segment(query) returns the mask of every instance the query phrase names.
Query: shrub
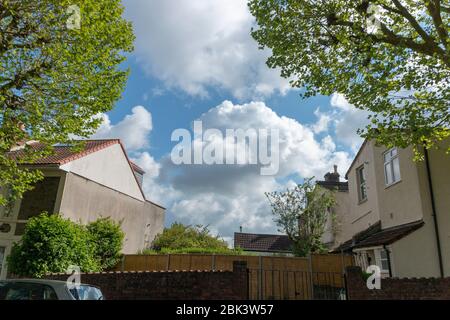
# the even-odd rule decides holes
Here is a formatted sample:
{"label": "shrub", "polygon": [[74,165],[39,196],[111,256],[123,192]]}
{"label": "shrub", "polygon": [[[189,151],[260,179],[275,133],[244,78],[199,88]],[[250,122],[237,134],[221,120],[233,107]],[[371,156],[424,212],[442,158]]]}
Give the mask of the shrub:
{"label": "shrub", "polygon": [[94,244],[94,254],[98,260],[102,269],[110,269],[116,266],[120,259],[123,240],[125,235],[121,229],[120,224],[112,220],[109,218],[101,218],[87,225],[87,229]]}
{"label": "shrub", "polygon": [[[162,254],[167,253],[218,253],[223,254],[227,253],[232,254],[239,252],[239,250],[233,250],[228,248],[228,244],[218,236],[212,235],[207,227],[199,225],[195,226],[188,226],[175,222],[169,228],[165,228],[162,234],[160,234],[155,238],[152,249],[154,253]],[[151,254],[152,250],[148,250],[145,252]]]}
{"label": "shrub", "polygon": [[26,225],[25,232],[21,240],[13,245],[11,252],[8,258],[8,265],[10,272],[17,275],[35,277],[39,278],[48,273],[55,272],[65,272],[70,265],[78,265],[83,272],[94,271],[100,271],[100,265],[98,260],[94,255],[95,245],[91,240],[86,228],[58,215],[48,215],[44,213],[36,217],[30,219]]}

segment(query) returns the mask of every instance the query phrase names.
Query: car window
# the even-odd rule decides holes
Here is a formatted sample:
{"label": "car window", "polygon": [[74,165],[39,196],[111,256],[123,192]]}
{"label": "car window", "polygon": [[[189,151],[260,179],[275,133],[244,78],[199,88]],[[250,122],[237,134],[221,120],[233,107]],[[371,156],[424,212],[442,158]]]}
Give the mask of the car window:
{"label": "car window", "polygon": [[103,295],[101,291],[101,290],[96,287],[85,285],[80,285],[80,286],[69,289],[70,292],[76,300],[103,300]]}
{"label": "car window", "polygon": [[0,284],[0,300],[57,300],[57,296],[53,288],[47,285],[43,284],[32,283],[18,282],[12,282],[10,283],[4,283]]}

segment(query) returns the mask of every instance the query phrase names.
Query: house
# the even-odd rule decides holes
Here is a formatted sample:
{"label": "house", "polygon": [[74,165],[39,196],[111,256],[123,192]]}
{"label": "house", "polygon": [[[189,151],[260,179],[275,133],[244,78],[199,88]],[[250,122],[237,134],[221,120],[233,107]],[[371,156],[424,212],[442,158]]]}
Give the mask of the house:
{"label": "house", "polygon": [[[327,185],[342,186],[337,195],[337,204],[335,210],[339,232],[333,234],[328,229],[327,236],[333,252],[349,252],[354,254],[357,264],[363,268],[375,264],[379,266],[383,276],[404,277],[425,277],[450,276],[450,155],[445,153],[449,147],[450,139],[439,142],[439,148],[427,150],[424,161],[414,161],[413,148],[388,148],[376,145],[374,141],[366,140],[362,145],[345,176],[348,182],[332,181],[319,181],[318,185]],[[348,190],[344,191],[344,187],[348,183]]]}
{"label": "house", "polygon": [[[7,213],[4,208],[0,207],[0,254],[1,276],[6,277],[5,258],[14,242],[20,239],[28,219],[45,211],[49,213],[59,213],[64,217],[76,221],[87,223],[101,217],[110,217],[114,220],[120,222],[125,235],[123,253],[130,254],[136,253],[140,250],[149,247],[155,236],[163,230],[165,211],[163,207],[146,199],[142,189],[142,183],[144,171],[135,164],[130,161],[120,140],[116,139],[107,140],[87,140],[80,151],[74,151],[71,145],[54,145],[54,154],[37,160],[29,166],[41,170],[44,174],[44,179],[38,182],[32,190],[25,193],[22,199],[16,202],[11,212]],[[20,157],[24,148],[18,147],[11,151],[11,157]],[[29,146],[38,149],[44,147],[38,142],[29,142]]]}
{"label": "house", "polygon": [[247,252],[251,252],[260,255],[280,255],[289,256],[293,255],[292,247],[293,245],[292,241],[285,235],[259,234],[236,232],[234,234],[234,248],[239,248]]}

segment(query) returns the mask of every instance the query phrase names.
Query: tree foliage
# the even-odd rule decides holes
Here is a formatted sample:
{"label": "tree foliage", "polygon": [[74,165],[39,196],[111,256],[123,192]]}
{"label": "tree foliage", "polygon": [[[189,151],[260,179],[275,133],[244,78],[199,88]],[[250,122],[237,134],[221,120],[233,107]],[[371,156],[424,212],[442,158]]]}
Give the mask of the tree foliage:
{"label": "tree foliage", "polygon": [[82,272],[100,271],[114,267],[118,262],[123,240],[123,234],[118,223],[113,222],[108,218],[102,218],[87,225],[87,226],[75,223],[58,215],[48,215],[44,213],[36,217],[31,218],[26,225],[25,232],[20,241],[15,243],[8,258],[8,270],[16,275],[39,278],[49,273],[65,272],[70,265],[79,266]]}
{"label": "tree foliage", "polygon": [[266,47],[272,49],[272,55],[267,62],[271,68],[279,67],[283,76],[290,79],[293,86],[306,89],[303,96],[307,97],[319,94],[330,95],[335,92],[342,93],[355,107],[370,111],[370,124],[359,133],[368,138],[375,138],[384,145],[402,147],[424,145],[429,148],[450,135],[450,6],[448,1],[433,0],[250,0],[249,7],[259,26],[251,32],[262,48]]}
{"label": "tree foliage", "polygon": [[125,234],[122,230],[120,224],[108,218],[101,218],[87,225],[87,230],[89,233],[90,238],[94,245],[95,256],[99,261],[101,269],[110,269],[115,267],[121,259],[121,251]]}
{"label": "tree foliage", "polygon": [[322,242],[322,237],[325,231],[327,223],[329,219],[334,220],[334,214],[330,209],[335,203],[334,193],[331,191],[314,184],[311,178],[305,180],[303,184],[298,185],[292,189],[288,189],[284,192],[277,191],[266,194],[271,206],[273,215],[275,216],[274,220],[278,226],[280,232],[285,232],[290,239],[294,242],[294,253],[300,256],[305,256],[311,253],[320,253],[326,250]]}
{"label": "tree foliage", "polygon": [[195,226],[185,225],[175,222],[169,228],[165,228],[163,232],[156,237],[153,243],[153,248],[155,251],[163,253],[168,252],[172,252],[203,251],[201,252],[224,251],[229,250],[226,242],[218,236],[215,236],[211,234],[209,229],[205,226],[197,225]]}
{"label": "tree foliage", "polygon": [[[120,97],[127,78],[128,71],[119,69],[119,65],[125,58],[124,53],[132,50],[133,36],[131,24],[122,18],[123,8],[120,0],[0,0],[0,168],[0,186],[7,190],[7,195],[12,199],[19,197],[43,176],[39,172],[23,168],[20,164],[29,164],[38,157],[51,153],[53,144],[68,142],[72,136],[85,137],[91,135],[98,126],[100,119],[95,115],[109,111]],[[49,147],[38,150],[29,146],[24,149],[24,154],[18,159],[11,159],[7,153],[20,142],[38,140]],[[0,194],[0,204],[5,204],[5,199]],[[80,24],[75,23],[78,16]]]}

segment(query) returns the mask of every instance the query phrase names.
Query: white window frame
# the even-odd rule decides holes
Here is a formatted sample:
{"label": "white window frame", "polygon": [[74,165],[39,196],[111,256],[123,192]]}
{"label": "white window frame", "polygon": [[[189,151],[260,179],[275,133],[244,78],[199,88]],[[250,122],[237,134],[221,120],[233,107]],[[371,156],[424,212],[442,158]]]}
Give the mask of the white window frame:
{"label": "white window frame", "polygon": [[[387,250],[383,248],[378,248],[380,249],[376,249],[375,252],[376,264],[379,266],[382,273],[389,273],[389,259],[388,254],[389,254]],[[387,269],[384,269],[383,266],[383,261],[385,261],[387,265]],[[386,254],[386,258],[382,258],[382,252],[385,252]]]}
{"label": "white window frame", "polygon": [[[383,153],[384,170],[385,184],[386,187],[390,186],[397,183],[401,181],[400,163],[399,162],[400,161],[399,156],[398,149],[395,147],[390,149]],[[398,161],[398,179],[397,181],[395,175],[394,170],[394,160]],[[385,166],[389,166],[391,171],[391,177],[392,181],[390,184],[388,181],[388,173]],[[386,156],[388,156],[388,158],[386,161]],[[394,153],[395,150],[395,155]]]}
{"label": "white window frame", "polygon": [[[361,202],[366,201],[368,197],[367,192],[367,184],[366,169],[364,165],[359,166],[361,167],[356,168],[356,174],[358,190],[358,198],[359,202]],[[363,181],[361,181],[361,170],[362,172]],[[363,194],[362,189],[364,189],[364,194],[365,196],[363,198]]]}

